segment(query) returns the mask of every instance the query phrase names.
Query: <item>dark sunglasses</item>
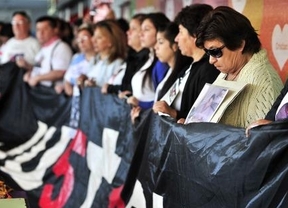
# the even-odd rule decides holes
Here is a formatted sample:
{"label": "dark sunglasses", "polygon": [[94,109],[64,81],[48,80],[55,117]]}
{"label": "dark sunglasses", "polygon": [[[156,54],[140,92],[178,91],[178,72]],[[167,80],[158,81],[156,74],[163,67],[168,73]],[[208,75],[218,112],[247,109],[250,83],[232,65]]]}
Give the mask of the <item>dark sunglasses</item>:
{"label": "dark sunglasses", "polygon": [[222,49],[226,46],[224,45],[218,48],[210,49],[203,48],[205,49],[203,50],[207,53],[206,54],[215,58],[219,58],[222,57],[223,54]]}

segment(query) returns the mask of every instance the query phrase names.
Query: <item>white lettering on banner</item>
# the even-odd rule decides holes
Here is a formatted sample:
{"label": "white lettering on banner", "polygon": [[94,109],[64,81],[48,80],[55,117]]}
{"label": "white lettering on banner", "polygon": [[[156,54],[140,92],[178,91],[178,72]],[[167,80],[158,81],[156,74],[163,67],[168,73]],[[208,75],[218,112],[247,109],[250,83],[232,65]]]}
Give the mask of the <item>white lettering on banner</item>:
{"label": "white lettering on banner", "polygon": [[284,26],[282,31],[280,25],[277,24],[274,28],[272,35],[272,48],[273,54],[280,68],[280,70],[283,70],[283,68],[288,58],[288,26],[286,23]]}
{"label": "white lettering on banner", "polygon": [[175,10],[174,5],[174,0],[166,0],[165,11],[166,16],[171,20],[173,20],[175,14],[174,13]]}
{"label": "white lettering on banner", "polygon": [[182,0],[183,7],[191,5],[193,2],[193,0]]}
{"label": "white lettering on banner", "polygon": [[246,5],[246,0],[232,0],[232,7],[237,11],[240,13],[241,13],[243,12]]}
{"label": "white lettering on banner", "polygon": [[162,196],[155,193],[153,193],[153,208],[163,208],[163,197]]}
{"label": "white lettering on banner", "polygon": [[143,193],[143,189],[141,184],[140,181],[137,180],[135,184],[133,192],[128,204],[127,205],[126,207],[128,208],[132,207],[141,208],[146,208],[146,202],[145,197]]}
{"label": "white lettering on banner", "polygon": [[118,169],[121,162],[121,158],[115,153],[119,132],[108,128],[104,128],[103,132],[102,141],[102,147],[99,146],[92,142],[88,142],[87,151],[87,163],[89,168],[91,172],[90,173],[88,187],[87,194],[86,198],[84,202],[81,206],[81,208],[89,208],[91,207],[96,194],[101,184],[103,178],[107,179],[107,182],[111,184],[116,174]]}
{"label": "white lettering on banner", "polygon": [[54,146],[49,149],[45,151],[39,162],[37,167],[33,170],[29,172],[24,172],[20,164],[34,159],[35,156],[42,151],[45,150],[47,142],[51,139],[56,130],[56,127],[50,127],[47,131],[43,139],[38,143],[33,146],[29,152],[20,155],[15,158],[17,159],[10,159],[6,161],[4,165],[1,169],[4,172],[10,175],[15,182],[22,188],[27,191],[35,189],[43,184],[43,177],[48,168],[52,166],[58,159],[61,156],[70,140],[69,134],[71,129],[68,127],[62,126],[61,131],[61,135],[60,139]]}

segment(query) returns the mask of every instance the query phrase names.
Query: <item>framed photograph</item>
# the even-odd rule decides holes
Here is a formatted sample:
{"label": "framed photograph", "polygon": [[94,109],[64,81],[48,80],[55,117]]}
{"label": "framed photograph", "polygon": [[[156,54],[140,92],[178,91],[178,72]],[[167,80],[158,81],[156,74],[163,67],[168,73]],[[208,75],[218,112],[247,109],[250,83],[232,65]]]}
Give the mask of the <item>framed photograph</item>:
{"label": "framed photograph", "polygon": [[221,87],[216,85],[206,84],[201,92],[199,96],[190,110],[186,118],[185,123],[185,124],[193,122],[210,122],[213,116],[217,110],[227,94],[229,90],[228,88]]}

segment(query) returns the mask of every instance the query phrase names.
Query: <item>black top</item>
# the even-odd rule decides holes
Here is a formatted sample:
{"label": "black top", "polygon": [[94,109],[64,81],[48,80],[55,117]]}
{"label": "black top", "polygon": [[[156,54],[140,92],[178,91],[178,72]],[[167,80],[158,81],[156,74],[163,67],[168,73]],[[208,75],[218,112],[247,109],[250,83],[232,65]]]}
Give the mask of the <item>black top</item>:
{"label": "black top", "polygon": [[209,58],[210,57],[205,54],[198,62],[194,62],[191,69],[190,73],[184,88],[181,103],[181,107],[180,111],[177,111],[177,119],[182,118],[186,118],[187,114],[188,114],[190,109],[193,105],[205,84],[208,83],[213,83],[219,74],[220,72],[213,65],[209,63]]}
{"label": "black top", "polygon": [[138,52],[137,52],[131,48],[130,47],[126,61],[127,64],[126,69],[124,76],[122,80],[122,84],[120,85],[109,85],[108,88],[108,93],[113,93],[117,94],[120,92],[118,91],[123,91],[127,90],[132,92],[131,81],[131,80],[133,76],[146,62],[148,60],[150,51],[148,51],[150,50],[145,48]]}
{"label": "black top", "polygon": [[273,121],[275,121],[275,117],[277,110],[283,99],[288,91],[288,80],[287,80],[284,87],[281,91],[279,96],[278,96],[276,100],[272,106],[270,110],[267,114],[265,118],[265,119]]}

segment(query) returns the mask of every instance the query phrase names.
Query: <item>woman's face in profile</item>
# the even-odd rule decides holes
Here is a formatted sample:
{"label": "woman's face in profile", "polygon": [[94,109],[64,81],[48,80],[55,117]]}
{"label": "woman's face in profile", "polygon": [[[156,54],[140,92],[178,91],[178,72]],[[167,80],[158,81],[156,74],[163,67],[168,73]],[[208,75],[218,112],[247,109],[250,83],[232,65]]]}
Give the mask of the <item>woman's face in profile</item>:
{"label": "woman's face in profile", "polygon": [[177,43],[182,55],[186,56],[191,57],[193,53],[193,46],[192,48],[193,44],[195,48],[195,38],[191,37],[188,31],[185,27],[180,24],[179,27],[179,32],[175,38],[175,40]]}
{"label": "woman's face in profile", "polygon": [[161,62],[165,63],[169,63],[173,61],[175,56],[174,54],[177,48],[176,44],[174,42],[171,48],[171,46],[170,41],[165,38],[164,33],[165,32],[158,32],[157,35],[157,42],[154,48],[155,48],[155,51],[156,55]]}
{"label": "woman's face in profile", "polygon": [[77,43],[79,48],[81,52],[85,53],[90,51],[93,50],[92,37],[90,33],[86,30],[81,30],[77,35]]}
{"label": "woman's face in profile", "polygon": [[141,42],[141,46],[145,48],[149,48],[154,47],[154,46],[156,43],[156,29],[152,23],[149,19],[145,19],[142,24],[141,27],[141,34],[140,38]]}
{"label": "woman's face in profile", "polygon": [[209,56],[209,60],[210,64],[213,64],[217,69],[223,73],[233,73],[243,67],[244,59],[244,57],[242,53],[243,47],[240,48],[233,51],[228,49],[223,42],[220,41],[216,39],[217,40],[205,41],[204,46],[206,52]]}
{"label": "woman's face in profile", "polygon": [[105,29],[99,27],[95,29],[93,37],[93,42],[94,50],[95,52],[106,53],[108,54],[109,52],[109,50],[112,44],[110,39],[109,32],[105,31]]}
{"label": "woman's face in profile", "polygon": [[141,43],[140,39],[141,31],[141,26],[140,22],[136,19],[132,19],[129,24],[129,30],[127,31],[127,35],[128,45],[134,49],[137,50],[140,48],[141,48]]}

